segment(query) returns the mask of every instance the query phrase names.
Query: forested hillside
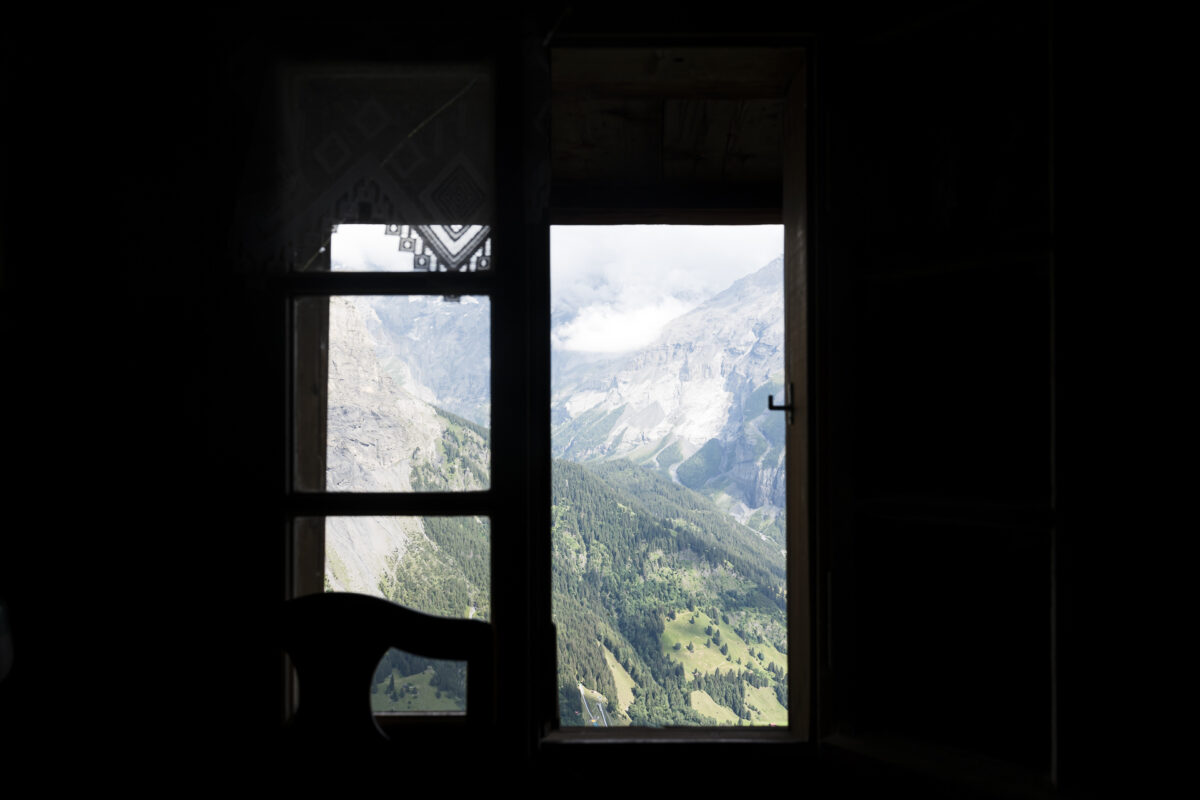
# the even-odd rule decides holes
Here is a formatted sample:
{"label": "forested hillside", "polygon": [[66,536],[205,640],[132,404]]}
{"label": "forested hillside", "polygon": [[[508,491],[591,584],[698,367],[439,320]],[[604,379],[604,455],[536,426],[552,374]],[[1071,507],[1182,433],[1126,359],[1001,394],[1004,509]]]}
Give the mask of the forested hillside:
{"label": "forested hillside", "polygon": [[[584,466],[561,460],[554,463],[554,612],[558,633],[560,718],[565,725],[580,721],[579,684],[606,697],[611,722],[639,725],[786,724],[787,693],[784,554],[695,493],[658,474],[623,461]],[[620,692],[618,680],[633,682]],[[633,696],[627,707],[619,698]]]}

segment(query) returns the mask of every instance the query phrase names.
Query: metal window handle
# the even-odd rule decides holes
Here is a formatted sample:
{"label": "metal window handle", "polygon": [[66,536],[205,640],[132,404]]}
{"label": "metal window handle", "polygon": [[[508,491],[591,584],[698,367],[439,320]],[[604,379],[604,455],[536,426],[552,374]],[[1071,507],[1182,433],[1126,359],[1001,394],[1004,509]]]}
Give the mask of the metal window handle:
{"label": "metal window handle", "polygon": [[774,404],[774,394],[768,394],[768,410],[779,411],[787,411],[787,423],[792,424],[794,417],[794,406],[791,400],[792,396],[792,384],[788,383],[785,388],[784,404],[780,405]]}

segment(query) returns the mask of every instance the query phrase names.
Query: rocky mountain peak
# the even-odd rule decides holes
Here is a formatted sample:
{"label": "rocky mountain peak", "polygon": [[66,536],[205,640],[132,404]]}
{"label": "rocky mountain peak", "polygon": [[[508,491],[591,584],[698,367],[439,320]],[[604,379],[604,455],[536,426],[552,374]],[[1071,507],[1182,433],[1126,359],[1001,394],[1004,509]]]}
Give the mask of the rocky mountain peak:
{"label": "rocky mountain peak", "polygon": [[773,520],[783,506],[782,424],[766,414],[766,397],[783,373],[783,289],[782,258],[778,258],[739,280],[698,306],[667,324],[655,342],[639,350],[602,359],[564,358],[556,374],[552,411],[555,455],[578,461],[624,458],[660,470],[688,486],[706,491],[743,521],[760,511],[760,518]]}

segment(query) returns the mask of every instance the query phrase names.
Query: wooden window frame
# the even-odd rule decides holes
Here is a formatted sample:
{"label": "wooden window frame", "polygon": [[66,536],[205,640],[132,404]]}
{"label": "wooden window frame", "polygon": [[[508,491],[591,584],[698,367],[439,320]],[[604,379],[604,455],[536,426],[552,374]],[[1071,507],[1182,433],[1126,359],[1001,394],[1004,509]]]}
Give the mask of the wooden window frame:
{"label": "wooden window frame", "polygon": [[[786,377],[795,411],[787,427],[788,556],[787,561],[789,661],[802,664],[789,707],[790,724],[787,729],[737,728],[553,728],[541,738],[542,749],[554,753],[609,744],[626,752],[641,745],[678,744],[700,747],[752,743],[805,749],[814,739],[816,674],[813,631],[814,564],[812,481],[812,417],[809,345],[809,207],[810,115],[811,72],[807,65],[811,42],[806,39],[764,43],[731,42],[728,46],[771,50],[800,49],[805,54],[784,95],[788,109],[784,138],[784,161],[778,193],[713,186],[708,191],[665,186],[658,192],[623,193],[598,185],[579,191],[552,191],[550,216],[552,224],[587,225],[657,224],[698,225],[783,224],[784,234]],[[655,48],[639,42],[628,50],[651,52]],[[610,48],[612,41],[588,42],[591,46]],[[692,49],[674,43],[676,50]]]}
{"label": "wooden window frame", "polygon": [[[287,558],[286,595],[306,591],[301,570],[311,571],[314,554],[295,546],[295,520],[342,515],[476,514],[490,518],[492,534],[492,603],[496,650],[497,707],[488,710],[498,740],[507,738],[518,753],[566,754],[580,747],[675,743],[720,745],[735,742],[804,747],[815,739],[818,645],[813,630],[815,571],[812,435],[809,344],[809,173],[810,68],[804,67],[791,84],[787,100],[791,109],[787,147],[792,156],[781,196],[772,204],[760,195],[712,194],[665,194],[650,204],[613,206],[613,196],[584,210],[554,204],[548,185],[548,135],[536,112],[549,106],[549,74],[544,43],[526,38],[516,47],[489,53],[496,70],[496,107],[521,110],[496,117],[496,195],[521,200],[497,203],[493,231],[497,268],[489,273],[285,273],[273,283],[288,346],[284,354],[287,440],[282,508]],[[788,539],[789,651],[800,668],[790,707],[793,723],[786,729],[609,729],[605,732],[559,729],[552,688],[556,678],[551,617],[550,472],[549,229],[551,223],[784,224],[788,373],[796,419],[788,428],[788,496],[791,509]],[[492,398],[492,480],[488,490],[468,493],[337,493],[300,491],[294,482],[295,419],[314,412],[296,405],[294,299],[307,296],[479,294],[491,298]],[[390,724],[404,727],[455,721],[426,715],[388,716]],[[285,715],[295,706],[295,690],[289,676]]]}

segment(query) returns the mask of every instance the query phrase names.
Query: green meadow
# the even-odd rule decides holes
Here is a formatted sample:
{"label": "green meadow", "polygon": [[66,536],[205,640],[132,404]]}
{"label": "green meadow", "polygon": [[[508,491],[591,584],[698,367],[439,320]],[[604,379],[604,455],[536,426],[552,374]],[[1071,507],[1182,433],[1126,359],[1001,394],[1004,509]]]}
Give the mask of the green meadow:
{"label": "green meadow", "polygon": [[690,704],[698,713],[716,720],[721,725],[738,725],[738,716],[729,709],[716,703],[706,692],[699,690],[693,690],[690,694]]}
{"label": "green meadow", "polygon": [[750,718],[740,721],[734,710],[716,701],[708,692],[697,689],[690,691],[689,703],[698,713],[716,720],[721,724],[738,724],[787,726],[788,710],[780,701],[774,687],[779,681],[775,673],[766,668],[772,663],[786,674],[787,656],[767,642],[747,641],[731,625],[712,618],[705,611],[680,609],[667,617],[661,639],[662,656],[682,665],[689,682],[695,682],[695,674],[708,675],[734,672],[746,675],[753,674],[766,683],[761,686],[746,685],[743,700]]}
{"label": "green meadow", "polygon": [[[733,627],[711,619],[706,613],[698,610],[694,612],[683,609],[675,613],[674,619],[667,618],[661,640],[663,656],[681,662],[689,675],[694,671],[710,673],[720,669],[724,671],[740,667],[747,671],[765,672],[767,665],[774,663],[787,673],[787,657],[768,642],[748,643],[734,631]],[[720,637],[716,638],[705,632],[710,625]],[[727,646],[727,653],[722,654],[721,645]],[[681,644],[677,651],[675,643]]]}
{"label": "green meadow", "polygon": [[751,711],[753,718],[750,724],[755,725],[767,725],[786,726],[788,722],[788,710],[780,704],[774,691],[770,686],[761,688],[747,687],[746,694],[746,702]]}
{"label": "green meadow", "polygon": [[[634,680],[608,649],[600,645],[616,686],[616,696],[617,708],[609,710],[613,712],[619,711],[623,718],[627,710],[634,700],[633,688],[637,684]],[[616,717],[616,712],[610,715]]]}
{"label": "green meadow", "polygon": [[[465,705],[462,700],[432,686],[430,682],[436,672],[432,666],[421,673],[406,676],[402,675],[394,668],[389,678],[376,684],[371,695],[372,710],[378,712],[464,711]],[[390,688],[394,688],[398,700],[393,700],[389,691]]]}

